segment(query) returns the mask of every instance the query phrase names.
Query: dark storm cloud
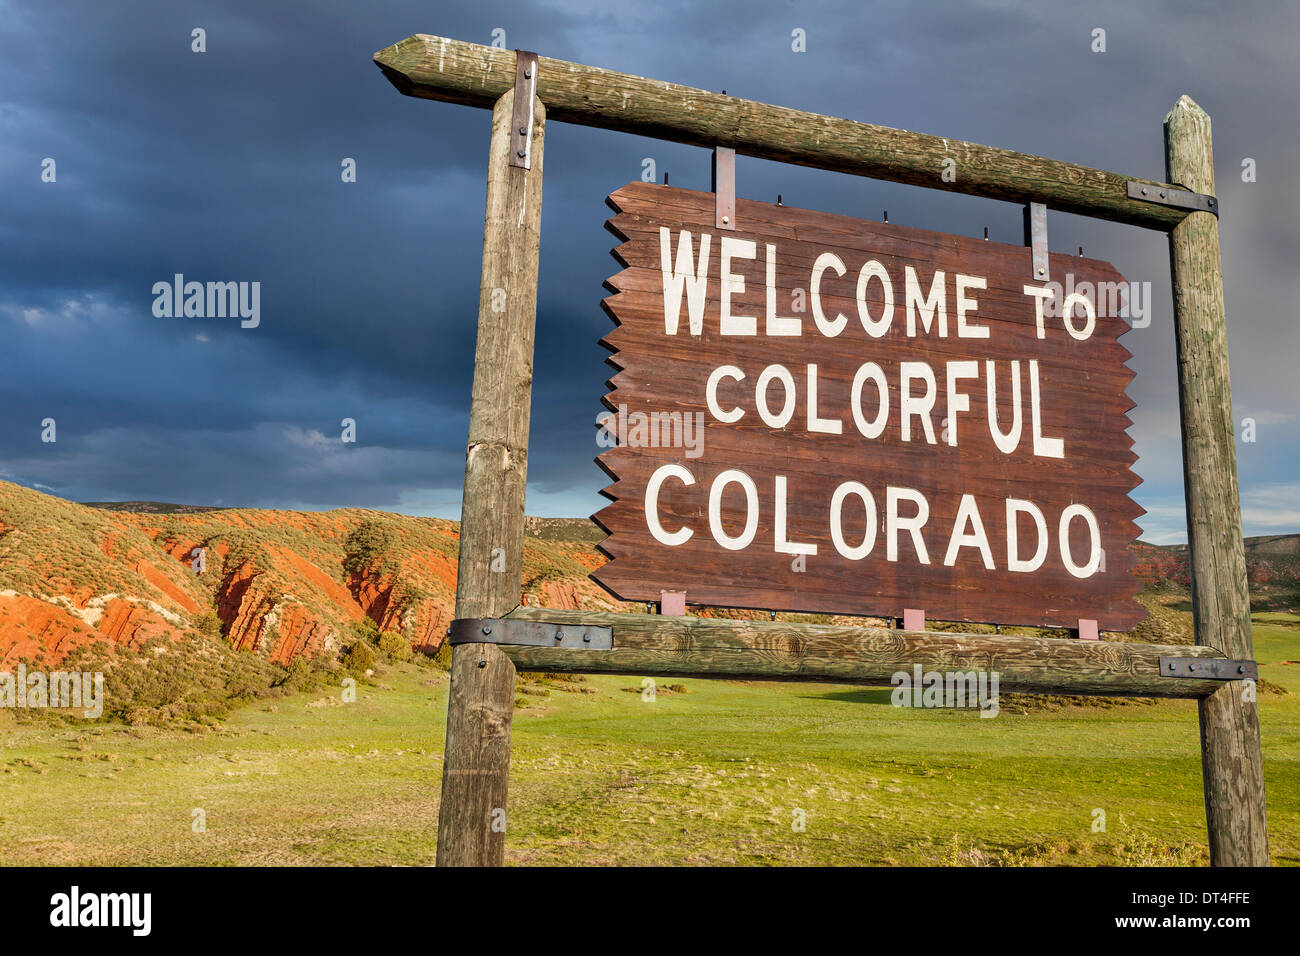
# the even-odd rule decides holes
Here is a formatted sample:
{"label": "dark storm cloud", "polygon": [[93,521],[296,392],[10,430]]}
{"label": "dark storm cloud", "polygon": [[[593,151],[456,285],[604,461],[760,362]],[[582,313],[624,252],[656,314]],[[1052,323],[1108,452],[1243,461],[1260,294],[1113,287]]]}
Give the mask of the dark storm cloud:
{"label": "dark storm cloud", "polygon": [[[1037,153],[1144,177],[1164,178],[1160,119],[1184,91],[1214,116],[1236,415],[1256,419],[1258,442],[1239,444],[1248,532],[1295,530],[1296,384],[1291,365],[1299,343],[1291,283],[1298,251],[1295,126],[1300,79],[1291,62],[1296,12],[1271,5],[972,3],[574,3],[62,3],[0,7],[0,173],[6,188],[0,215],[0,320],[10,356],[0,388],[0,476],[82,499],[141,498],[304,507],[365,506],[454,515],[460,487],[477,303],[488,112],[400,97],[372,65],[372,52],[418,31],[485,43],[502,27],[510,46],[795,107]],[[573,515],[598,508],[593,420],[604,388],[602,280],[614,271],[603,196],[638,175],[647,156],[679,186],[708,188],[708,151],[560,124],[548,129],[529,511]],[[1130,279],[1153,283],[1152,325],[1124,337],[1139,375],[1130,388],[1147,529],[1154,538],[1180,537],[1183,528],[1167,253],[1162,235],[1054,213],[1051,245],[1114,261]],[[953,232],[1019,241],[1020,210],[1009,205],[740,158],[739,193],[814,208]],[[243,330],[236,319],[155,319],[150,288],[179,271],[190,279],[260,281],[262,324]],[[358,444],[339,443],[340,421],[357,419]],[[40,183],[40,161],[56,158],[58,183]],[[59,442],[40,442],[40,422],[57,419]],[[1257,160],[1259,182],[1241,183],[1242,158]],[[792,28],[807,30],[808,53],[790,51]],[[358,182],[340,182],[342,158],[357,160]],[[190,52],[192,28],[207,30],[207,53]],[[1106,29],[1107,52],[1090,52],[1091,30]]]}

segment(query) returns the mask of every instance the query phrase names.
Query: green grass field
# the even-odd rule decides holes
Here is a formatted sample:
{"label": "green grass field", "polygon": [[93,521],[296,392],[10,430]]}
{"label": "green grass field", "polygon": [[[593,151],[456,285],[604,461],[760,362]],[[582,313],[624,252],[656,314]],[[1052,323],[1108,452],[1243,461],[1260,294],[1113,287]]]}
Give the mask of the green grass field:
{"label": "green grass field", "polygon": [[[894,709],[888,691],[821,685],[682,681],[687,693],[660,693],[653,703],[643,701],[636,677],[601,677],[535,697],[515,715],[507,861],[517,864],[1135,864],[1206,863],[1196,706],[1190,701],[1042,707],[1004,698],[998,718],[981,720],[975,712]],[[57,727],[0,714],[0,852],[3,864],[410,864],[433,863],[446,691],[445,673],[402,664],[390,668],[351,705],[323,690],[238,710],[209,732],[106,726]],[[1263,613],[1256,617],[1256,651],[1263,677],[1291,693],[1260,695],[1272,854],[1277,864],[1300,864],[1300,662],[1300,633],[1300,617]],[[1105,813],[1105,832],[1094,832],[1095,809]],[[206,832],[194,832],[195,810],[203,810]]]}

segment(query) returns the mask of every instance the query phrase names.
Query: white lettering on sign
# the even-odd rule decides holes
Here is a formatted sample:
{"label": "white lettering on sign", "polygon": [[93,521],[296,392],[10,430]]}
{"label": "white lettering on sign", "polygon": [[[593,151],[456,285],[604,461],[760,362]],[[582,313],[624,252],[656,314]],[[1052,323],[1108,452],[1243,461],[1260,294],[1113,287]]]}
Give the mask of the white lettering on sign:
{"label": "white lettering on sign", "polygon": [[707,286],[707,268],[711,238],[707,232],[701,236],[698,264],[692,253],[692,239],[690,231],[682,230],[679,235],[675,266],[671,250],[671,236],[669,228],[660,227],[661,272],[663,277],[665,330],[668,335],[677,335],[684,289],[688,300],[690,331],[692,335],[701,335]]}
{"label": "white lettering on sign", "polygon": [[757,320],[754,316],[735,315],[731,314],[731,299],[734,294],[740,294],[745,292],[745,280],[743,275],[731,271],[733,258],[742,258],[753,259],[756,253],[756,244],[752,241],[724,235],[721,241],[721,299],[720,330],[722,335],[755,335],[757,330]]}
{"label": "white lettering on sign", "polygon": [[[1038,570],[1045,561],[1050,547],[1049,525],[1040,507],[1026,500],[1005,498],[1005,548],[993,549],[977,497],[968,493],[961,496],[951,528],[930,528],[931,504],[922,491],[892,485],[884,487],[885,515],[883,531],[887,561],[913,560],[922,565],[932,564],[927,539],[946,542],[942,564],[954,567],[964,548],[974,549],[986,570],[999,568],[995,554],[1005,554],[1005,569],[1026,574]],[[756,481],[741,469],[727,469],[714,478],[708,494],[708,529],[714,540],[726,550],[738,551],[753,545],[764,509]],[[853,480],[838,484],[829,502],[829,521],[826,529],[804,529],[802,533],[825,530],[839,555],[856,562],[870,555],[880,535],[875,496],[867,485]],[[1075,578],[1088,578],[1100,571],[1102,560],[1100,529],[1095,515],[1086,505],[1075,503],[1063,509],[1057,523],[1057,545],[1065,567]],[[666,531],[661,521],[660,502],[666,480],[672,477],[688,488],[696,483],[695,476],[685,467],[676,463],[659,466],[650,478],[645,492],[645,517],[652,536],[663,545],[678,546],[690,540],[695,530],[687,524],[674,531]],[[817,555],[817,544],[793,539],[789,521],[789,502],[795,495],[788,476],[775,476],[771,508],[774,554]],[[845,538],[843,517],[849,499],[856,499],[866,517],[862,541],[852,544]],[[1022,516],[1029,516],[1034,526],[1034,554],[1026,559],[1021,537]],[[736,534],[734,514],[724,516],[724,498],[733,502],[743,497],[743,522]],[[1085,548],[1075,547],[1080,540],[1074,527],[1081,522],[1086,530]],[[1084,564],[1075,562],[1076,553],[1088,555]]]}
{"label": "white lettering on sign", "polygon": [[[970,412],[970,393],[962,383],[984,377],[989,435],[998,451],[1009,455],[1019,450],[1027,416],[1034,456],[1064,458],[1064,439],[1044,434],[1039,362],[1027,361],[1028,415],[1023,408],[1022,362],[966,359],[943,363],[941,377],[928,361],[897,362],[897,433],[900,441],[937,444],[934,410],[942,380],[946,397],[945,442],[959,447],[959,415]],[[726,425],[741,421],[751,407],[766,427],[784,431],[794,422],[802,392],[807,432],[842,435],[845,420],[819,407],[817,364],[804,367],[801,386],[792,370],[775,363],[759,371],[748,403],[735,392],[748,374],[735,364],[716,367],[706,380],[705,401],[711,418]],[[702,335],[708,288],[708,266],[713,237],[705,231],[696,238],[688,229],[679,231],[675,252],[670,229],[659,228],[665,334],[682,334],[681,311],[685,299],[689,335]],[[718,475],[709,491],[708,526],[714,541],[730,551],[751,546],[759,526],[760,492],[750,475],[733,468]],[[852,480],[838,485],[829,504],[829,536],[840,556],[860,561],[873,551],[880,530],[875,498],[867,485]],[[885,490],[884,536],[887,561],[899,561],[906,550],[921,564],[931,563],[925,535],[931,507],[923,494],[913,489],[889,486]],[[1049,552],[1048,523],[1041,509],[1029,500],[1006,498],[1005,568],[1025,574],[1042,568]],[[850,390],[848,413],[858,433],[869,441],[882,437],[891,423],[890,383],[883,365],[869,361],[859,365]],[[935,270],[927,287],[913,266],[903,268],[906,335],[948,337],[947,275]],[[1083,504],[1073,504],[1061,513],[1056,534],[1062,562],[1073,576],[1083,578],[1098,572],[1102,558],[1097,517]],[[720,329],[722,335],[759,335],[758,319],[732,312],[732,297],[745,292],[745,276],[736,270],[736,261],[756,259],[757,243],[730,235],[720,240]],[[861,328],[871,338],[882,338],[892,327],[895,309],[894,282],[882,262],[872,259],[860,266],[854,294]],[[943,564],[953,567],[964,547],[974,549],[985,568],[995,568],[994,554],[974,495],[964,494],[948,539]],[[645,488],[646,524],[656,542],[671,546],[683,545],[695,532],[688,524],[669,532],[660,521],[658,502],[668,478],[692,486],[696,479],[683,465],[667,464],[656,470]],[[827,272],[842,279],[849,270],[837,253],[825,252],[815,258],[808,283],[815,330],[829,339],[843,334],[850,321],[842,312],[829,319],[822,301]],[[970,291],[987,289],[985,277],[960,273],[952,277],[956,338],[989,339],[990,329],[973,318],[980,304]],[[777,244],[764,244],[766,315],[762,331],[773,338],[803,335],[802,319],[778,313]],[[776,477],[773,502],[774,550],[781,554],[816,555],[817,545],[789,539],[788,521],[789,484],[785,476]],[[1086,295],[1076,292],[1064,298],[1061,311],[1063,329],[1076,342],[1088,339],[1096,327],[1096,307]],[[722,512],[723,496],[733,484],[745,496],[744,525],[737,535],[725,526]],[[845,539],[841,516],[851,498],[862,507],[866,533],[855,545]],[[1036,337],[1048,335],[1044,305],[1053,295],[1051,288],[1025,285],[1022,292],[1034,300]],[[1075,519],[1081,519],[1088,533],[1086,561],[1076,563],[1069,535]],[[1020,534],[1026,517],[1034,527],[1032,555],[1026,558]],[[879,303],[874,314],[867,295],[874,285]],[[1009,425],[1000,420],[1000,409],[1008,409]]]}
{"label": "white lettering on sign", "polygon": [[[747,379],[746,371],[735,365],[718,366],[709,374],[705,388],[705,403],[711,418],[728,425],[741,420],[751,406],[765,425],[778,431],[788,428],[802,407],[807,433],[843,434],[845,417],[842,408],[830,409],[819,402],[817,364],[804,365],[800,379],[787,367],[776,363],[760,370],[751,400],[726,383],[739,383]],[[1007,363],[1008,372],[1000,372],[995,361],[958,360],[939,365],[945,385],[947,417],[944,441],[955,448],[959,445],[958,414],[970,412],[970,393],[960,384],[967,379],[986,378],[987,429],[997,449],[1008,456],[1020,448],[1025,413],[1022,408],[1021,364],[1017,359]],[[934,410],[939,395],[936,368],[924,361],[904,361],[897,364],[899,403],[896,425],[900,441],[937,444]],[[858,367],[850,390],[848,411],[858,432],[866,439],[880,439],[890,423],[890,389],[884,368],[874,361]],[[1065,439],[1044,434],[1039,364],[1036,360],[1028,361],[1028,391],[1032,454],[1041,458],[1064,458]],[[1010,382],[1010,428],[1004,431],[999,415],[999,377]]]}

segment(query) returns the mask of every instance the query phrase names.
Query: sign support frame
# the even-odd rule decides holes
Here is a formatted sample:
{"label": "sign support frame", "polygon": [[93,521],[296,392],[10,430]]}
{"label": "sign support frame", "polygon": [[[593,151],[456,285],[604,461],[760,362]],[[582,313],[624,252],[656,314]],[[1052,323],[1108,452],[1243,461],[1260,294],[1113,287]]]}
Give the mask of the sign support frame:
{"label": "sign support frame", "polygon": [[[515,666],[552,671],[756,676],[769,679],[880,682],[876,669],[929,659],[976,660],[1022,675],[1011,684],[1048,691],[1198,698],[1210,858],[1214,866],[1269,865],[1256,688],[1250,680],[1164,677],[1156,655],[1249,664],[1253,655],[1234,441],[1209,117],[1186,95],[1164,121],[1168,180],[1160,183],[994,148],[798,111],[545,57],[530,65],[535,96],[529,168],[511,164],[517,53],[435,36],[415,35],[376,53],[373,60],[402,94],[493,109],[481,291],[457,583],[456,618],[513,618],[612,628],[611,651],[469,642],[454,645],[437,853],[438,865],[502,865]],[[1038,639],[626,614],[518,608],[536,298],[543,136],[548,109],[553,119],[841,172],[1061,210],[1166,231],[1170,242],[1196,647],[1161,648],[1125,642]],[[1092,682],[1081,662],[1094,653],[1122,671],[1118,683]],[[950,159],[964,174],[947,183],[936,173]],[[1185,205],[1149,200],[1160,194],[1196,197]],[[839,640],[842,653],[828,659],[818,651]],[[891,651],[872,655],[873,630]],[[651,652],[627,655],[627,639]],[[504,312],[492,307],[503,293]]]}

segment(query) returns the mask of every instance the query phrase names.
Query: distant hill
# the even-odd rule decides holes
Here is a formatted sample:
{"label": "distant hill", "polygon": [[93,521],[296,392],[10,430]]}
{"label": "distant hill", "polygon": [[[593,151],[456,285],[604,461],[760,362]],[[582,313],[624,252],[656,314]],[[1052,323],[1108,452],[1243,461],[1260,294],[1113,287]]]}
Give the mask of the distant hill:
{"label": "distant hill", "polygon": [[121,501],[119,502],[84,502],[85,506],[106,510],[150,514],[188,514],[199,513],[217,510],[228,510],[222,507],[210,506],[187,505],[148,501]]}
{"label": "distant hill", "polygon": [[[159,638],[192,635],[224,636],[233,650],[257,652],[267,663],[286,665],[298,656],[335,655],[353,640],[358,626],[370,620],[379,630],[399,633],[416,649],[431,652],[439,647],[453,610],[458,542],[457,522],[359,509],[301,512],[139,502],[75,503],[0,481],[0,669],[21,658],[53,662],[98,641],[123,650],[139,649]],[[594,547],[605,535],[590,520],[526,518],[522,602],[544,607],[640,611],[644,605],[617,603],[588,576],[606,560]],[[1174,643],[1191,641],[1186,546],[1163,547],[1137,542],[1134,572],[1148,587],[1139,598],[1152,614],[1133,634],[1133,639]],[[1300,534],[1246,539],[1253,604],[1261,610],[1300,605]],[[741,619],[765,618],[764,611],[695,608],[692,612]],[[863,619],[806,616],[797,619],[851,622]]]}
{"label": "distant hill", "polygon": [[[104,640],[120,648],[139,648],[153,637],[209,630],[212,617],[234,649],[256,651],[274,663],[286,664],[300,654],[334,653],[351,640],[352,626],[370,618],[380,630],[401,633],[416,650],[433,651],[440,645],[454,605],[458,526],[455,522],[350,508],[320,513],[175,505],[157,502],[76,503],[0,481],[0,669],[20,658],[56,662],[78,647]],[[619,607],[587,575],[604,561],[591,545],[604,535],[587,520],[528,519],[522,597],[530,603],[567,607]]]}
{"label": "distant hill", "polygon": [[[1250,537],[1244,540],[1244,545],[1252,605],[1255,610],[1285,610],[1300,607],[1300,534],[1288,534]],[[1148,587],[1190,589],[1189,553],[1187,544],[1158,546],[1139,541],[1131,547],[1138,559],[1132,570]]]}

